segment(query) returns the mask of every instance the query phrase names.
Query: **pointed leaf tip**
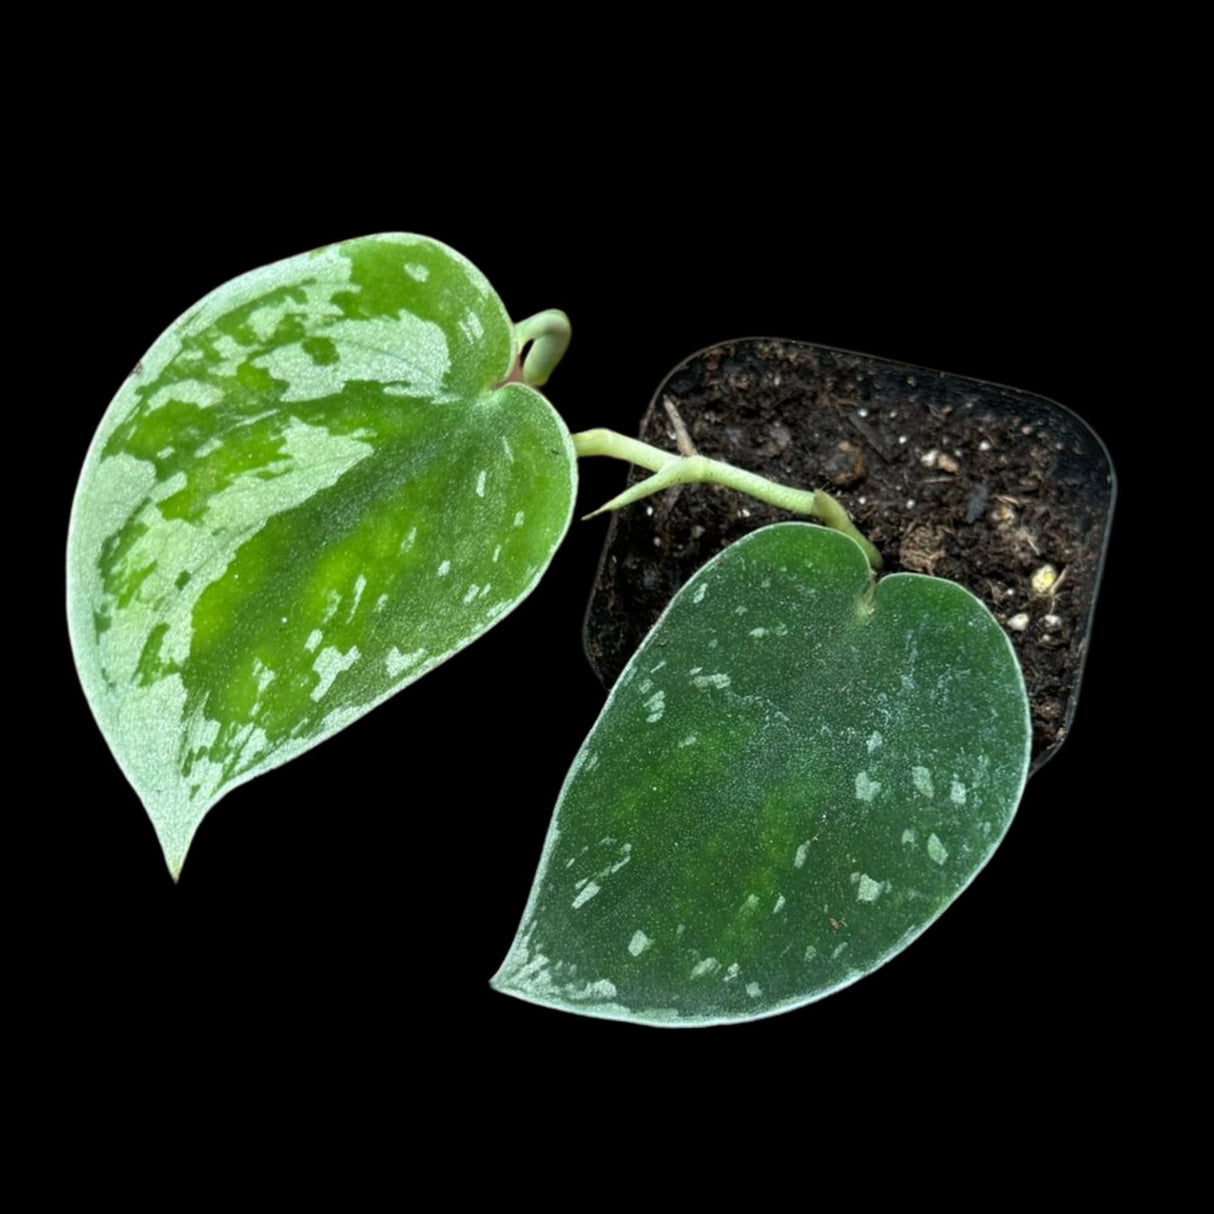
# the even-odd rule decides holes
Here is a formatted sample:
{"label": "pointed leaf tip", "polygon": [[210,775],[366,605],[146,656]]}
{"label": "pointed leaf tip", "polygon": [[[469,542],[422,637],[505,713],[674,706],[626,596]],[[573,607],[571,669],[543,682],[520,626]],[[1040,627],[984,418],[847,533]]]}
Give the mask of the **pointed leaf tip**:
{"label": "pointed leaf tip", "polygon": [[568,526],[577,480],[568,432],[542,395],[507,378],[517,352],[507,312],[483,275],[455,251],[425,237],[391,234],[352,241],[254,270],[211,293],[156,341],[109,406],[86,460],[73,508],[68,545],[69,626],[78,670],[93,712],[122,769],[149,809],[175,880],[201,816],[230,789],[289,760],[350,723],[478,637],[517,605],[534,587]]}

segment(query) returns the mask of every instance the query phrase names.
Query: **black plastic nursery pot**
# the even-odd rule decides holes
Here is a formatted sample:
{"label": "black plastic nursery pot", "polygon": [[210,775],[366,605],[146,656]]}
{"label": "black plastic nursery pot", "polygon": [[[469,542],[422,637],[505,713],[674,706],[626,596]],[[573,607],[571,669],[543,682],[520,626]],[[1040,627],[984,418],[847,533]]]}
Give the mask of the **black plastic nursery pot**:
{"label": "black plastic nursery pot", "polygon": [[[641,423],[642,440],[672,450],[676,438],[666,404],[675,406],[699,452],[796,487],[827,489],[881,552],[886,572],[911,571],[955,580],[981,599],[1011,636],[1024,674],[1033,724],[1032,771],[1039,769],[1064,742],[1076,707],[1115,495],[1113,466],[1101,441],[1077,415],[1052,400],[1013,388],[831,348],[773,338],[747,338],[709,346],[680,363],[660,385]],[[584,622],[586,654],[603,685],[610,686],[676,591],[703,564],[745,533],[790,516],[725,488],[679,486],[614,514]],[[633,468],[629,484],[649,474]]]}

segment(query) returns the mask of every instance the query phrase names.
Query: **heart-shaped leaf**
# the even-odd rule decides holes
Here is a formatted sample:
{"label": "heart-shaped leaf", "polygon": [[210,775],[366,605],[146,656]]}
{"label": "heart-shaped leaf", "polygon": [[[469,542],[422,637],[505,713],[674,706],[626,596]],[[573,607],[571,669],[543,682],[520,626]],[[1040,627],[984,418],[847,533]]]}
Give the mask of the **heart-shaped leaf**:
{"label": "heart-shaped leaf", "polygon": [[1008,638],[982,604],[957,584],[917,575],[895,574],[873,586],[860,547],[840,534],[800,523],[754,531],[709,563],[679,592],[623,673],[565,781],[520,930],[494,985],[507,993],[580,1013],[659,1024],[698,1025],[770,1015],[815,1000],[864,976],[905,947],[967,886],[1004,836],[1023,790],[1029,755],[1029,718],[1023,680]]}
{"label": "heart-shaped leaf", "polygon": [[175,876],[204,812],[231,788],[292,758],[342,728],[479,636],[532,590],[568,526],[576,484],[575,459],[567,430],[543,396],[509,378],[517,355],[514,331],[501,302],[481,273],[452,249],[427,238],[394,233],[352,241],[257,269],[214,291],[156,341],[111,403],[87,457],[73,509],[68,552],[68,616],[78,670],[91,707],[122,769],[143,798]]}

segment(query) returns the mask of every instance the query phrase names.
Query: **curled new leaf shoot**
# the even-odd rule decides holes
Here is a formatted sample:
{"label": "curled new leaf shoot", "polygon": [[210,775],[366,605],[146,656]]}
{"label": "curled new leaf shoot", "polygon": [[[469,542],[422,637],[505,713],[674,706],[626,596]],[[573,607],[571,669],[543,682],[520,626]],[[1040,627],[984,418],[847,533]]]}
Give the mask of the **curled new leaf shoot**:
{"label": "curled new leaf shoot", "polygon": [[530,343],[522,365],[522,382],[533,387],[543,386],[565,354],[571,338],[571,328],[568,316],[562,311],[554,309],[539,313],[515,325],[515,336],[520,351]]}

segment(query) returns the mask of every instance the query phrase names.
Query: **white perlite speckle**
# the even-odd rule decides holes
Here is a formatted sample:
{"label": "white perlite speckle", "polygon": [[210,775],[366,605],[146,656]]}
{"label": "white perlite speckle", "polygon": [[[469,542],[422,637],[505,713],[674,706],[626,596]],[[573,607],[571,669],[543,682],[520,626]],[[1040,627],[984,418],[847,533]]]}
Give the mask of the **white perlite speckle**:
{"label": "white perlite speckle", "polygon": [[1053,565],[1047,563],[1038,568],[1031,576],[1030,583],[1034,594],[1041,596],[1046,595],[1057,580],[1057,571]]}
{"label": "white perlite speckle", "polygon": [[752,998],[759,998],[762,994],[762,987],[756,982],[751,982],[746,985],[745,989],[748,996]]}
{"label": "white perlite speckle", "polygon": [[601,888],[596,882],[590,881],[582,888],[573,901],[571,905],[574,910],[579,908],[600,892]]}
{"label": "white perlite speckle", "polygon": [[628,945],[628,951],[633,957],[637,957],[652,945],[652,941],[642,930],[638,929],[634,933]]}
{"label": "white perlite speckle", "polygon": [[881,786],[880,782],[873,781],[868,775],[867,771],[861,771],[855,778],[855,795],[857,799],[870,804],[880,791]]}
{"label": "white perlite speckle", "polygon": [[930,858],[939,865],[943,865],[947,859],[948,853],[946,849],[937,835],[933,833],[929,837],[927,845],[927,851]]}
{"label": "white perlite speckle", "polygon": [[959,806],[964,805],[967,799],[967,789],[960,781],[954,778],[950,790],[950,800],[955,804]]}
{"label": "white perlite speckle", "polygon": [[911,770],[913,784],[917,792],[930,799],[935,794],[930,770],[922,766],[914,766]]}

